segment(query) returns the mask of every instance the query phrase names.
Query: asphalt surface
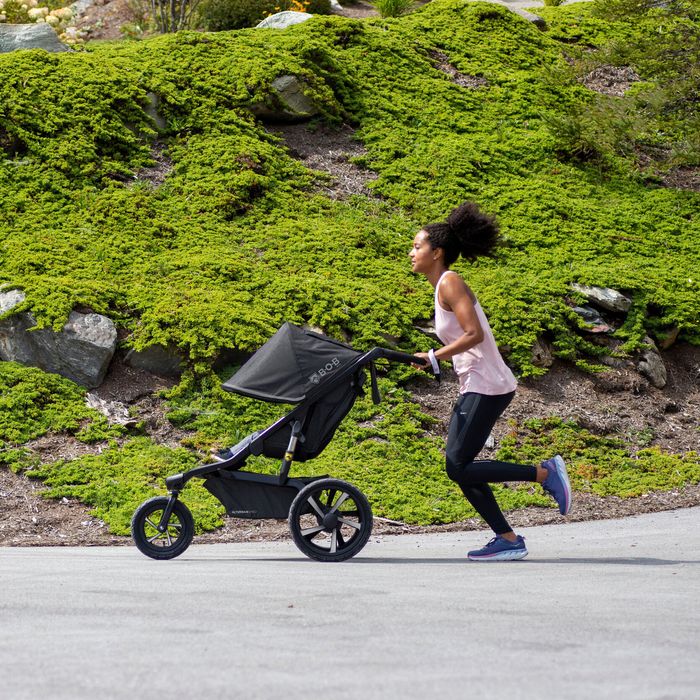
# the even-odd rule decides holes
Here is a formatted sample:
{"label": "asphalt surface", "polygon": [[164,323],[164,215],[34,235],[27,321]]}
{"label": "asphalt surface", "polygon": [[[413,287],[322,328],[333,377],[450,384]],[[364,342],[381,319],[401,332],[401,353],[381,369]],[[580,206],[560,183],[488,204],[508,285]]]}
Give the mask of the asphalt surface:
{"label": "asphalt surface", "polygon": [[489,536],[485,532],[373,537],[357,558],[337,565],[309,561],[289,542],[192,546],[178,559],[162,562],[147,559],[133,547],[97,548],[0,548],[0,697],[5,700],[169,697],[295,699],[332,696],[336,699],[566,698],[671,699],[700,697],[700,507],[625,519],[545,526],[524,530],[531,557],[518,563],[469,563],[463,556],[468,549],[481,546]]}

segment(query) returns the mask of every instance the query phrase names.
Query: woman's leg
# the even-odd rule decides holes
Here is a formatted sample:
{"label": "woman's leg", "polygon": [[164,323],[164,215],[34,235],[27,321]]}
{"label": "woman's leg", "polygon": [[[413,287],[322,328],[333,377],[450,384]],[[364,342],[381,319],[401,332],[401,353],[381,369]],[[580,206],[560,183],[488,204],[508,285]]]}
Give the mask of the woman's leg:
{"label": "woman's leg", "polygon": [[450,425],[446,450],[446,464],[448,476],[459,485],[466,498],[497,535],[513,533],[498,505],[488,482],[521,481],[541,481],[541,476],[536,466],[526,466],[493,460],[475,461],[497,420],[510,403],[514,395],[490,396],[473,393],[462,394],[456,403]]}

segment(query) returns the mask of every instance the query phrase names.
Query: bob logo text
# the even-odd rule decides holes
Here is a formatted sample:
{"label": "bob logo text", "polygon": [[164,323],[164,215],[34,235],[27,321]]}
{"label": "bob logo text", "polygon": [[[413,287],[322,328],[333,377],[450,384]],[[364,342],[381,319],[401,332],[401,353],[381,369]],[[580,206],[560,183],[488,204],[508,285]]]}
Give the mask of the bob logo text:
{"label": "bob logo text", "polygon": [[323,377],[336,369],[340,366],[340,361],[337,357],[333,357],[326,365],[319,369],[310,376],[309,379],[313,384],[319,384]]}

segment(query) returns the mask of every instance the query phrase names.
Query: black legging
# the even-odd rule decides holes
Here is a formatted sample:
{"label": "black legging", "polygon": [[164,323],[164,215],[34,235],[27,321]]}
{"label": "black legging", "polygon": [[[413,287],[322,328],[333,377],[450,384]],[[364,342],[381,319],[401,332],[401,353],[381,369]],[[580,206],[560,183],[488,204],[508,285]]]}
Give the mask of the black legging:
{"label": "black legging", "polygon": [[492,396],[475,393],[462,394],[455,405],[450,423],[446,451],[446,470],[449,477],[459,485],[466,498],[497,535],[512,531],[501,511],[487,482],[536,481],[537,471],[536,467],[490,460],[474,461],[484,445],[495,423],[513,399],[514,391],[508,394]]}

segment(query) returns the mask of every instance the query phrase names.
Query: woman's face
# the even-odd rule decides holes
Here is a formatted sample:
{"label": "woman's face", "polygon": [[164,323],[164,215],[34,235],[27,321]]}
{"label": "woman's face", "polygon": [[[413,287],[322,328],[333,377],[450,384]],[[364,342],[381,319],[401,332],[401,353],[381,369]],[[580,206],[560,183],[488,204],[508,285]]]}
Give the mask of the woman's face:
{"label": "woman's face", "polygon": [[421,230],[415,236],[412,247],[409,253],[412,266],[412,271],[416,273],[426,273],[435,263],[434,250],[430,244],[427,232]]}

